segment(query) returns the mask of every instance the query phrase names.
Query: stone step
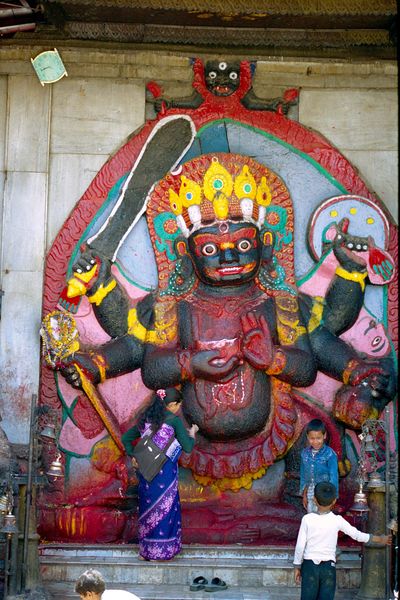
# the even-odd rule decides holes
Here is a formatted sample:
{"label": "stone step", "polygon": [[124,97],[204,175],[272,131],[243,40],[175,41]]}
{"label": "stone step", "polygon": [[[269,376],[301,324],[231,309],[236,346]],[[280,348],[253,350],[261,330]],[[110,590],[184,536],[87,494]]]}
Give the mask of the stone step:
{"label": "stone step", "polygon": [[[123,589],[131,592],[135,594],[142,600],[300,600],[300,587],[266,586],[268,587],[243,586],[238,586],[230,587],[226,590],[210,593],[203,591],[191,592],[188,586],[178,585],[161,585],[138,584],[134,585],[121,585],[117,588],[113,585],[107,586],[107,589]],[[73,584],[66,582],[62,582],[56,583],[48,582],[45,586],[46,591],[49,592],[54,600],[76,600],[79,598],[73,591]],[[358,589],[348,589],[346,590],[338,590],[335,596],[335,600],[355,600]]]}
{"label": "stone step", "polygon": [[[230,593],[237,592],[242,585],[244,589],[294,588],[293,571],[293,547],[270,547],[233,546],[185,546],[180,554],[169,561],[143,561],[138,559],[138,546],[105,545],[45,544],[39,547],[40,562],[42,578],[45,585],[58,582],[74,582],[85,569],[92,567],[100,570],[108,584],[114,588],[125,586],[181,586],[185,591],[196,576],[202,575],[209,580],[218,577],[224,580],[230,587]],[[337,589],[357,589],[360,583],[360,561],[358,548],[343,548],[337,558]]]}

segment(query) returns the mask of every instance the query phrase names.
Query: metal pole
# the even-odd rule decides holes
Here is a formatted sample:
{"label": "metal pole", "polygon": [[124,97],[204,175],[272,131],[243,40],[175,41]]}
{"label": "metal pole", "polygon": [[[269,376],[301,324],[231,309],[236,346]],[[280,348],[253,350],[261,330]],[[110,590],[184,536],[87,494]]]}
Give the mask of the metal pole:
{"label": "metal pole", "polygon": [[[390,425],[389,406],[385,406],[385,420],[384,418],[385,434],[385,520],[386,526],[385,531],[390,534],[391,532],[388,527],[389,526],[390,516],[389,512],[390,510]],[[391,546],[386,546],[385,551],[386,581],[385,596],[386,600],[390,600],[391,596]]]}
{"label": "metal pole", "polygon": [[[10,545],[11,546],[10,555],[9,582],[8,586],[9,592],[11,596],[15,596],[17,593],[18,567],[18,557],[19,537],[19,533],[12,534]],[[15,503],[14,506],[14,513],[16,521],[16,525],[18,528],[19,518],[19,499],[18,488],[15,494],[14,492]]]}
{"label": "metal pole", "polygon": [[22,590],[25,590],[25,586],[27,574],[27,567],[29,531],[29,525],[32,496],[32,480],[33,460],[33,456],[35,432],[35,418],[37,399],[37,394],[32,394],[31,406],[30,427],[29,445],[28,466],[26,491],[24,528],[23,543],[22,570]]}
{"label": "metal pole", "polygon": [[8,534],[6,534],[5,547],[4,571],[4,577],[3,596],[4,600],[8,599],[7,598],[8,592],[9,565],[9,557],[10,543],[10,539]]}
{"label": "metal pole", "polygon": [[[360,589],[356,596],[356,600],[386,600],[385,591],[385,581],[383,575],[385,571],[385,548],[372,543],[364,544],[364,550]],[[368,502],[370,509],[368,521],[368,532],[374,535],[381,535],[386,529],[384,510],[385,500],[384,496],[385,488],[382,481],[382,486],[378,488],[374,488],[369,491],[368,498]]]}

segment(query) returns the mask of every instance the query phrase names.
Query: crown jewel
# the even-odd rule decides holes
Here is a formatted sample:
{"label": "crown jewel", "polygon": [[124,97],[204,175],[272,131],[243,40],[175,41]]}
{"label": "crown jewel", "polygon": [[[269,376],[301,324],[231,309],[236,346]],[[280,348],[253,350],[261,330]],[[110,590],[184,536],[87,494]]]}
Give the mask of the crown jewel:
{"label": "crown jewel", "polygon": [[234,176],[219,161],[217,157],[213,156],[210,165],[204,175],[203,180],[199,183],[190,179],[184,175],[179,176],[181,183],[178,193],[170,188],[169,193],[170,206],[176,216],[178,225],[185,237],[201,227],[220,221],[230,220],[251,222],[260,228],[264,222],[266,213],[266,207],[270,204],[272,195],[265,176],[257,183],[248,165],[244,165],[238,175]]}

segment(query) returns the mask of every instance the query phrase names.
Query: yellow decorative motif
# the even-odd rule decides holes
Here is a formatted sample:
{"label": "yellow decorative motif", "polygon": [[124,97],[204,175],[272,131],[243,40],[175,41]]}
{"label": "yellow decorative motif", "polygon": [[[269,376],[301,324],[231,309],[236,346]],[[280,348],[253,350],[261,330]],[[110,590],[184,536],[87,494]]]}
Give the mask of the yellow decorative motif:
{"label": "yellow decorative motif", "polygon": [[216,196],[213,202],[213,206],[215,214],[218,219],[223,220],[227,218],[229,213],[229,205],[228,198],[222,193]]}
{"label": "yellow decorative motif", "polygon": [[197,183],[189,179],[183,175],[181,177],[181,185],[179,194],[179,198],[183,206],[188,207],[194,205],[200,205],[202,196],[201,186]]}
{"label": "yellow decorative motif", "polygon": [[367,224],[374,224],[375,220],[373,217],[368,217],[366,220]]}
{"label": "yellow decorative motif", "polygon": [[347,271],[341,267],[337,267],[335,273],[340,277],[347,280],[359,283],[363,292],[365,289],[365,279],[368,275],[368,273],[350,272]]}
{"label": "yellow decorative motif", "polygon": [[116,281],[113,279],[111,282],[104,287],[102,283],[96,292],[92,296],[88,296],[88,298],[89,302],[96,305],[97,306],[99,306],[107,295],[116,287]]}
{"label": "yellow decorative motif", "polygon": [[221,193],[228,197],[232,194],[233,186],[232,176],[230,174],[224,166],[220,164],[216,158],[214,158],[205,174],[203,182],[203,191],[206,198],[212,202],[214,199],[216,194]]}
{"label": "yellow decorative motif", "polygon": [[288,297],[286,298],[277,296],[276,301],[277,327],[279,339],[282,345],[291,345],[295,343],[299,337],[307,333],[306,329],[303,325],[299,325],[298,303],[296,298],[292,297]]}
{"label": "yellow decorative motif", "polygon": [[[179,193],[169,188],[169,200],[172,211],[176,215],[178,225],[186,238],[191,232],[199,228],[202,223],[202,211],[204,207],[208,224],[210,220],[210,208],[203,203],[211,202],[216,220],[227,220],[231,216],[237,221],[241,210],[244,221],[251,222],[260,227],[264,221],[265,209],[271,202],[272,194],[265,176],[261,177],[261,181],[257,182],[248,165],[243,165],[240,174],[234,179],[233,172],[237,170],[237,165],[231,165],[227,168],[214,156],[201,181],[197,182],[190,179],[182,174],[180,178],[181,182]],[[260,213],[256,208],[256,203],[263,209]],[[198,210],[192,210],[192,207],[198,207]]]}
{"label": "yellow decorative motif", "polygon": [[179,196],[171,189],[169,189],[169,199],[171,208],[174,214],[177,216],[182,214],[182,208],[183,208],[181,200]]}
{"label": "yellow decorative motif", "polygon": [[156,343],[163,344],[176,339],[177,333],[177,323],[176,304],[173,302],[159,302],[154,305],[155,323],[155,336],[158,341],[150,343]]}
{"label": "yellow decorative motif", "polygon": [[46,363],[54,368],[73,353],[78,351],[80,347],[78,333],[75,320],[70,314],[57,310],[46,315],[42,322],[40,333],[43,344],[43,355]]}
{"label": "yellow decorative motif", "polygon": [[321,296],[314,297],[314,301],[312,306],[310,318],[308,324],[308,332],[311,333],[322,323],[322,318],[324,307],[324,301]]}
{"label": "yellow decorative motif", "polygon": [[132,335],[138,339],[143,342],[146,340],[147,333],[147,329],[140,323],[137,316],[137,312],[135,308],[129,310],[128,317],[128,334]]}
{"label": "yellow decorative motif", "polygon": [[256,182],[247,165],[244,165],[242,171],[236,178],[234,184],[234,191],[236,196],[240,199],[246,197],[252,200],[256,197],[257,191],[257,187]]}
{"label": "yellow decorative motif", "polygon": [[242,488],[247,489],[251,489],[253,481],[262,477],[265,473],[267,469],[266,467],[262,467],[254,473],[246,473],[237,478],[232,478],[226,477],[219,479],[215,479],[205,476],[200,476],[193,472],[194,479],[203,486],[214,486],[221,491],[229,490],[235,492],[239,491]]}
{"label": "yellow decorative motif", "polygon": [[160,304],[171,304],[169,303],[159,303],[155,305],[155,327],[153,330],[147,329],[141,324],[138,318],[136,309],[131,309],[128,314],[128,333],[140,340],[140,341],[157,345],[162,345],[176,338],[177,330],[177,326],[176,313],[171,311],[169,306],[169,312],[164,308],[166,307],[160,308]]}
{"label": "yellow decorative motif", "polygon": [[98,368],[99,370],[100,379],[100,383],[103,383],[106,379],[106,363],[105,359],[102,355],[98,354],[93,353],[95,352],[90,352],[90,355],[93,361]]}
{"label": "yellow decorative motif", "polygon": [[81,296],[85,295],[87,290],[89,281],[92,279],[95,274],[97,267],[96,263],[89,271],[81,273],[74,272],[74,276],[67,282],[68,286],[67,291],[67,298],[73,298],[77,296]]}
{"label": "yellow decorative motif", "polygon": [[266,177],[262,177],[261,182],[257,189],[256,196],[257,203],[262,206],[267,206],[271,203],[272,197],[271,191],[266,181]]}

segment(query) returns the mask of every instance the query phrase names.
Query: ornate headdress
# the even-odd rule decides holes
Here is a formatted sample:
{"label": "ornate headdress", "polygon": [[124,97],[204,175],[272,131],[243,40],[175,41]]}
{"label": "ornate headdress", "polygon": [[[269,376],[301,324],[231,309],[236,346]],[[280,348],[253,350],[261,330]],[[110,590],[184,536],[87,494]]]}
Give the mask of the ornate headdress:
{"label": "ornate headdress", "polygon": [[241,171],[235,176],[220,162],[217,156],[213,156],[211,163],[200,182],[196,182],[184,175],[179,176],[181,182],[178,194],[173,189],[169,189],[170,206],[176,216],[177,222],[184,236],[188,237],[193,231],[216,222],[229,220],[250,222],[260,228],[264,223],[266,212],[266,207],[271,203],[272,193],[264,175],[257,182],[248,165],[243,165]]}

